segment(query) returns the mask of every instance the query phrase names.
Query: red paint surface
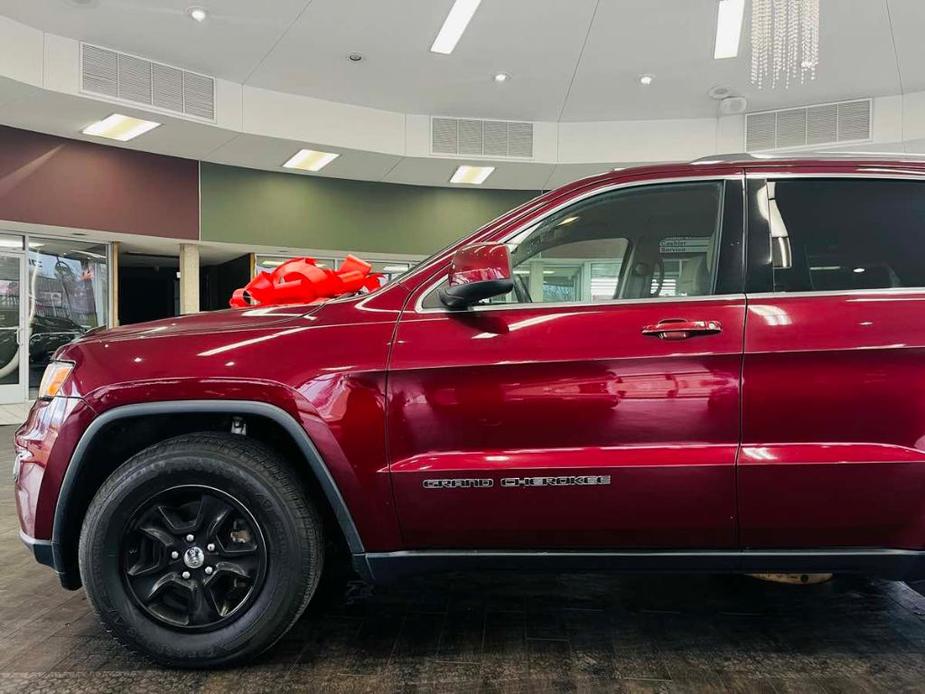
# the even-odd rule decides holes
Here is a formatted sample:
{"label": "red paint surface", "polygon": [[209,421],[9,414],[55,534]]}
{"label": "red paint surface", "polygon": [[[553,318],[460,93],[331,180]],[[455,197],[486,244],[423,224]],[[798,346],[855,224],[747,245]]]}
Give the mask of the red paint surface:
{"label": "red paint surface", "polygon": [[871,546],[925,548],[925,320],[925,294],[885,290],[833,295],[754,297],[749,300],[743,392],[743,447],[739,474],[742,541],[746,546],[765,547]]}
{"label": "red paint surface", "polygon": [[473,244],[462,249],[453,255],[451,266],[448,277],[448,283],[450,287],[477,282],[511,279],[511,271],[510,258],[507,247],[501,244]]}
{"label": "red paint surface", "polygon": [[[467,242],[492,242],[576,195],[619,182],[736,174],[739,165],[677,165],[610,173],[556,190],[504,216],[370,297],[330,301],[325,306],[225,311],[96,333],[68,347],[61,355],[78,363],[65,394],[84,398],[68,417],[61,407],[37,404],[16,442],[35,458],[16,490],[23,527],[48,538],[58,487],[75,441],[93,413],[129,403],[198,398],[249,399],[273,403],[288,412],[311,436],[339,485],[368,551],[424,547],[801,547],[844,546],[925,547],[925,322],[921,318],[925,293],[887,291],[805,297],[780,295],[555,307],[531,306],[451,314],[414,311],[415,300],[448,270],[452,251]],[[776,172],[925,174],[925,168],[906,164],[759,163],[745,168]],[[611,475],[611,485],[591,487],[501,488],[501,477],[566,474]],[[720,328],[674,340],[643,334],[642,329],[665,321],[713,322]],[[493,479],[492,488],[423,490],[422,482],[431,476]]]}
{"label": "red paint surface", "polygon": [[[739,430],[739,377],[745,300],[688,301],[545,308],[538,306],[457,315],[436,312],[403,315],[392,356],[389,385],[389,439],[396,499],[405,539],[409,546],[616,546],[653,547],[686,546],[729,547],[735,543],[734,466]],[[446,464],[450,460],[454,477],[488,477],[554,474],[563,467],[572,475],[612,475],[611,485],[530,489],[422,490],[422,483]],[[642,327],[672,317],[721,321],[726,327],[722,333],[680,341],[664,341],[642,335]]]}

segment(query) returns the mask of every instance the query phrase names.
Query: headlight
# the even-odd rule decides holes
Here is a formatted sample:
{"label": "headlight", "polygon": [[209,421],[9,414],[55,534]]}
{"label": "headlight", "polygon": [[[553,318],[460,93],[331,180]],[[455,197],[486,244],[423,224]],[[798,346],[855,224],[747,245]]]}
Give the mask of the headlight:
{"label": "headlight", "polygon": [[53,361],[48,364],[43,375],[38,394],[38,399],[50,399],[56,396],[59,392],[64,382],[70,375],[74,368],[74,364],[69,362]]}

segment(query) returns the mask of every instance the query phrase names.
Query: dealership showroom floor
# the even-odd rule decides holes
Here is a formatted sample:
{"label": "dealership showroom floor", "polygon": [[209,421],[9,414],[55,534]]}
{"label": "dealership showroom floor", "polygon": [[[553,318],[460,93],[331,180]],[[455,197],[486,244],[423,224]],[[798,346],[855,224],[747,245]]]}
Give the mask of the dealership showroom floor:
{"label": "dealership showroom floor", "polygon": [[[21,550],[12,500],[7,488],[0,496],[0,552],[4,558],[0,580],[0,692],[275,692],[298,691],[339,692],[556,692],[560,691],[800,693],[923,691],[925,677],[925,598],[906,584],[845,576],[813,586],[770,583],[743,576],[616,576],[581,574],[493,575],[458,574],[409,580],[389,587],[371,587],[345,572],[324,582],[311,607],[282,641],[251,665],[217,672],[165,670],[123,650],[100,627],[82,591],[63,592],[52,574]],[[10,464],[12,427],[1,427],[0,461]]]}

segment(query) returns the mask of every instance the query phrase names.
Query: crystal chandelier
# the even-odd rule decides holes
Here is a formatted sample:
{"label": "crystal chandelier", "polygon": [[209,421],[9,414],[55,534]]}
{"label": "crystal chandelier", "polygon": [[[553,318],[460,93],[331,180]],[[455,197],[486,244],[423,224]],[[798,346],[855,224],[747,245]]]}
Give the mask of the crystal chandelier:
{"label": "crystal chandelier", "polygon": [[799,77],[800,83],[815,79],[819,55],[819,0],[752,0],[751,33],[751,82],[760,89],[769,86],[775,89],[781,82],[786,89]]}

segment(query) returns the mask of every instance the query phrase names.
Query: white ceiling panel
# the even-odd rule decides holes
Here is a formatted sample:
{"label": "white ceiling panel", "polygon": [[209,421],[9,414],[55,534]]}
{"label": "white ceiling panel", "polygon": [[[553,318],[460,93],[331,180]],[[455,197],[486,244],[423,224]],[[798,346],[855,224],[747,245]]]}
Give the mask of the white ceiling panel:
{"label": "white ceiling panel", "polygon": [[[600,3],[562,120],[572,121],[707,117],[717,114],[717,103],[706,94],[714,86],[726,86],[749,99],[749,111],[899,92],[899,84],[885,0],[840,0],[821,3],[820,62],[815,81],[784,88],[758,90],[750,84],[750,38],[748,10],[737,59],[713,60],[714,43],[717,0],[623,0]],[[656,76],[650,87],[638,83],[642,73]],[[925,17],[915,19],[919,38],[925,28]]]}
{"label": "white ceiling panel", "polygon": [[[739,57],[715,62],[712,56],[717,0],[484,0],[452,55],[435,55],[428,50],[453,0],[223,0],[206,4],[211,16],[199,25],[184,13],[192,0],[91,0],[83,7],[74,0],[0,0],[0,14],[43,30],[99,44],[258,87],[399,112],[506,119],[583,121],[703,117],[716,115],[716,104],[706,92],[718,84],[748,97],[750,110],[925,90],[925,0],[824,0],[821,5],[820,64],[816,81],[785,88],[758,90],[749,84],[749,13],[747,9]],[[655,82],[646,89],[637,82],[640,74],[654,73]],[[503,71],[512,76],[504,85],[492,82],[492,74]],[[356,51],[366,59],[354,64],[345,57]]]}
{"label": "white ceiling panel", "polygon": [[[452,3],[446,0],[314,0],[280,43],[253,74],[250,85],[410,113],[424,113],[506,119],[557,120],[593,11],[595,0],[484,0],[452,55],[433,54],[428,50]],[[493,74],[506,71],[512,78],[504,84],[495,84]],[[366,59],[356,64],[346,59],[349,52],[361,53]]]}
{"label": "white ceiling panel", "polygon": [[[196,0],[6,0],[0,0],[0,14],[49,32],[101,45],[192,70],[239,82],[244,80],[306,6],[310,0],[221,0],[217,2],[200,2]],[[187,17],[186,9],[193,5],[207,7],[209,18],[201,24]]]}
{"label": "white ceiling panel", "polygon": [[888,5],[897,57],[897,65],[901,75],[903,92],[925,91],[925,39],[925,2],[921,0],[889,0]]}

